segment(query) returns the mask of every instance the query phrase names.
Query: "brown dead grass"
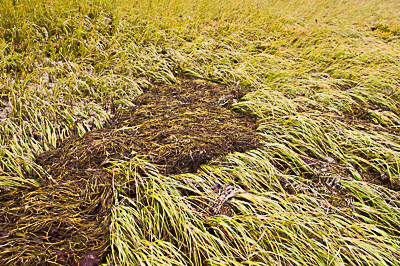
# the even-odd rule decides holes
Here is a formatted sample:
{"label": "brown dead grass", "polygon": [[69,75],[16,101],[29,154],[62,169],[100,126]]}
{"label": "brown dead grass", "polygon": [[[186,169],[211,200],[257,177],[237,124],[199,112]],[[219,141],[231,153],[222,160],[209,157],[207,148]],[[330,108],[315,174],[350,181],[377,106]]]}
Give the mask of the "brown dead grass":
{"label": "brown dead grass", "polygon": [[113,176],[106,170],[110,162],[131,160],[134,156],[141,156],[155,165],[161,173],[169,175],[186,172],[195,172],[199,166],[214,158],[234,152],[241,152],[258,147],[259,143],[255,131],[256,123],[251,119],[230,109],[231,105],[239,100],[244,93],[238,87],[218,85],[208,81],[186,78],[174,85],[156,85],[137,99],[135,107],[117,112],[113,119],[102,129],[89,132],[80,137],[73,137],[66,140],[57,149],[37,155],[36,161],[48,174],[47,178],[36,178],[41,185],[39,188],[23,189],[3,193],[0,199],[3,205],[0,211],[1,236],[0,241],[1,263],[15,262],[32,264],[49,262],[67,264],[82,263],[100,261],[109,244],[108,232],[110,211],[112,201]]}

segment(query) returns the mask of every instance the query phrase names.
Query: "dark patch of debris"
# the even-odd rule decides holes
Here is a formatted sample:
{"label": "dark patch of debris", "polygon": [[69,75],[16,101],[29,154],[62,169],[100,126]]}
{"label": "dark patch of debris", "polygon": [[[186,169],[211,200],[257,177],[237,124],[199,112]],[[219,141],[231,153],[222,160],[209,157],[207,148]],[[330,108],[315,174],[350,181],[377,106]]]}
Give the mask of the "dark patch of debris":
{"label": "dark patch of debris", "polygon": [[[0,265],[12,263],[27,265],[51,264],[76,265],[98,265],[102,260],[109,245],[110,210],[113,203],[112,176],[106,169],[110,161],[128,161],[135,156],[141,156],[155,165],[161,174],[170,175],[187,172],[195,172],[199,166],[215,158],[234,152],[242,152],[260,147],[255,131],[257,123],[245,115],[231,110],[231,105],[240,100],[244,93],[239,88],[220,85],[204,80],[187,78],[174,85],[156,85],[137,99],[135,107],[117,112],[113,119],[102,129],[89,132],[80,137],[72,137],[66,140],[57,148],[37,156],[36,161],[49,175],[41,178],[32,175],[41,185],[37,188],[21,188],[11,191],[4,191],[0,196]],[[214,188],[216,192],[223,201],[212,207],[214,214],[219,212],[224,203],[237,195],[240,191],[220,185]]]}

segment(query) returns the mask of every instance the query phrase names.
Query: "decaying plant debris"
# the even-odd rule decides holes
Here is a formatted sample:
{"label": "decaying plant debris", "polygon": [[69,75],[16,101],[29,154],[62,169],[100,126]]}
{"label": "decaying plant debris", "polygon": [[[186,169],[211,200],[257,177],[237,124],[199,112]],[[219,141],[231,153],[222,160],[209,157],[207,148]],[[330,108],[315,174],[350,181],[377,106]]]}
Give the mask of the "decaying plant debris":
{"label": "decaying plant debris", "polygon": [[156,166],[160,173],[170,175],[187,172],[195,172],[199,166],[216,157],[237,151],[241,152],[259,147],[259,143],[255,132],[256,124],[251,118],[231,110],[231,105],[239,100],[244,93],[238,87],[218,85],[207,81],[187,78],[174,85],[156,85],[136,100],[136,107],[118,112],[110,122],[102,129],[89,132],[80,137],[72,137],[64,141],[59,148],[38,155],[36,161],[49,175],[36,179],[41,185],[37,188],[13,190],[2,194],[0,199],[2,203],[0,223],[2,230],[0,237],[1,264],[18,263],[22,264],[49,263],[92,265],[99,263],[109,244],[108,227],[110,223],[110,211],[113,201],[113,176],[106,169],[110,162],[121,161],[128,161],[135,156],[141,156]]}
{"label": "decaying plant debris", "polygon": [[160,172],[167,174],[172,174],[195,171],[199,165],[206,162],[212,158],[235,151],[243,151],[256,147],[258,143],[254,130],[256,125],[253,121],[244,115],[233,112],[229,109],[233,102],[238,100],[242,93],[236,87],[227,87],[200,80],[186,80],[180,84],[171,86],[167,85],[156,86],[148,92],[137,99],[135,107],[118,113],[106,128],[87,133],[82,138],[72,138],[64,142],[60,148],[39,156],[38,161],[50,175],[57,176],[62,179],[69,178],[71,170],[80,169],[94,168],[113,160],[128,160],[136,155],[143,155],[146,159],[159,167]]}

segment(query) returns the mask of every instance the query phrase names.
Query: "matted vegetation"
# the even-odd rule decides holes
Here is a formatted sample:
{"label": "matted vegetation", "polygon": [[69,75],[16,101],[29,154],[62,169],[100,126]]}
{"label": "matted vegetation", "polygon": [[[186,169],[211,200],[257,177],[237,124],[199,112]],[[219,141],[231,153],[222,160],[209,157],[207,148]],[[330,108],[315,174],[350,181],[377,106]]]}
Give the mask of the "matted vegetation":
{"label": "matted vegetation", "polygon": [[[5,1],[0,8],[0,193],[0,264],[11,265],[62,264],[98,265],[261,265],[268,264],[299,265],[398,265],[400,260],[399,218],[400,214],[400,54],[398,1],[290,1],[163,1],[11,1]],[[167,128],[170,123],[180,129]]]}

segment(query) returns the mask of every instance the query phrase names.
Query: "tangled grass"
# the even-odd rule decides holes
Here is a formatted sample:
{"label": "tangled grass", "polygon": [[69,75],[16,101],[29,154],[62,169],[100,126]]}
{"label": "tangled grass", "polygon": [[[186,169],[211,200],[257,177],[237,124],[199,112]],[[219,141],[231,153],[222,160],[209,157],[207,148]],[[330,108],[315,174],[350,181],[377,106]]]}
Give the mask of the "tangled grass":
{"label": "tangled grass", "polygon": [[[1,195],[0,264],[68,264],[95,265],[100,263],[115,265],[262,265],[266,264],[299,265],[398,265],[400,260],[399,218],[400,206],[400,83],[399,2],[392,0],[363,2],[333,0],[257,1],[136,1],[7,1],[0,8],[0,189]],[[137,99],[156,84],[177,84],[182,74],[210,80],[225,86],[234,86],[249,92],[231,109],[251,116],[259,122],[257,133],[261,146],[249,151],[236,152],[204,164],[194,173],[165,174],[155,162],[136,155],[128,160],[110,160],[100,168],[104,175],[84,188],[75,184],[76,190],[56,190],[49,178],[49,171],[38,160],[42,154],[49,154],[70,140],[104,129],[120,113],[133,108]],[[102,231],[89,223],[88,227],[102,244],[94,251],[81,233],[60,230],[60,225],[90,220],[96,223],[105,217]],[[73,249],[80,251],[71,255],[64,249],[55,250],[53,258],[47,253],[37,253],[33,247],[55,243],[73,234]],[[11,229],[28,208],[31,222],[28,227]],[[79,196],[83,190],[93,196],[80,201]],[[46,238],[37,238],[36,230],[47,233]],[[23,192],[30,194],[29,201],[17,196]],[[82,210],[88,211],[82,215],[70,216]],[[52,217],[49,210],[55,211],[60,216]],[[21,250],[21,243],[31,249]]]}

